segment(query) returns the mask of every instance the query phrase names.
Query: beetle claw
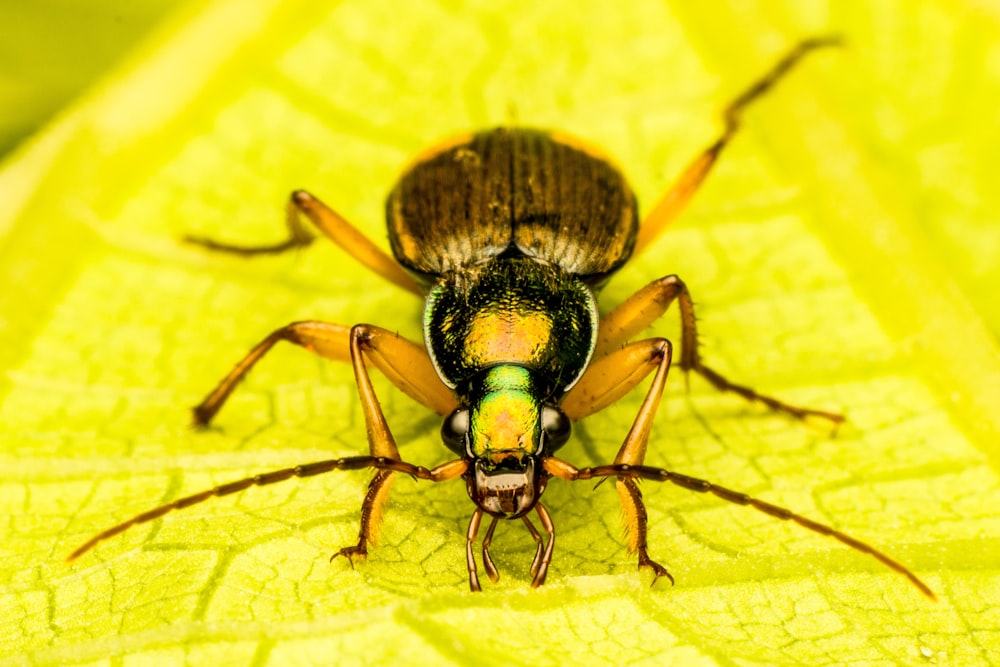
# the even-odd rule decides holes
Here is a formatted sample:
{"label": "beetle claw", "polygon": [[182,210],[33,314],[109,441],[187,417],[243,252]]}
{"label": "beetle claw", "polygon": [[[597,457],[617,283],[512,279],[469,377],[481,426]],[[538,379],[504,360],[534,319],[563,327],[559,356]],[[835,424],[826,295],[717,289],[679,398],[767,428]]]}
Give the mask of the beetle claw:
{"label": "beetle claw", "polygon": [[356,557],[360,561],[366,560],[367,556],[367,541],[362,537],[356,545],[345,547],[341,549],[330,557],[330,562],[340,556],[346,557],[353,570]]}

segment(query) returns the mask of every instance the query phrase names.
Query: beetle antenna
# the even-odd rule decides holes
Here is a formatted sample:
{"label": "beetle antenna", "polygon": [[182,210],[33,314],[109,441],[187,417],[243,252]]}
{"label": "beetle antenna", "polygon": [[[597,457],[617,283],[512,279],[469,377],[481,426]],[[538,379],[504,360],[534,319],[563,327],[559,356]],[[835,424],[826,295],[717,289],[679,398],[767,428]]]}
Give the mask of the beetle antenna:
{"label": "beetle antenna", "polygon": [[543,460],[543,467],[552,475],[570,481],[612,477],[625,478],[638,478],[671,483],[685,489],[701,493],[709,493],[734,504],[749,506],[777,519],[789,520],[813,532],[833,538],[853,549],[871,556],[890,569],[904,576],[919,590],[931,600],[937,601],[935,593],[907,567],[870,545],[834,528],[807,518],[782,507],[771,504],[746,494],[728,489],[705,480],[688,476],[660,468],[641,465],[613,464],[579,469],[564,461],[550,456]]}
{"label": "beetle antenna", "polygon": [[370,468],[405,473],[417,479],[442,481],[461,475],[468,465],[462,460],[456,460],[431,469],[394,459],[370,456],[354,456],[320,461],[277,470],[252,476],[184,497],[139,514],[96,535],[72,552],[65,560],[69,563],[77,559],[100,543],[120,534],[134,526],[150,522],[170,512],[187,508],[213,498],[235,494],[255,486],[264,486],[295,478],[306,478],[338,470],[357,470]]}

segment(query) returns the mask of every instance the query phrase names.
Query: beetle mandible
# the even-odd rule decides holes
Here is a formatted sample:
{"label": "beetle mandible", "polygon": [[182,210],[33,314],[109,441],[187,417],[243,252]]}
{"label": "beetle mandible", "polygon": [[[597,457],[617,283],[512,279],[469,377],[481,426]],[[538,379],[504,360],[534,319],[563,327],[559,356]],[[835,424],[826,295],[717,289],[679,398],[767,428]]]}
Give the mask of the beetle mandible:
{"label": "beetle mandible", "polygon": [[[178,509],[257,486],[339,470],[376,469],[362,505],[359,540],[333,555],[362,559],[377,536],[378,521],[396,473],[437,482],[463,477],[475,507],[468,527],[466,553],[471,590],[481,590],[473,546],[485,514],[491,518],[482,541],[482,565],[493,582],[500,577],[488,551],[499,519],[521,519],[537,544],[530,570],[533,588],[543,584],[553,553],[555,528],[540,499],[549,480],[615,479],[626,521],[630,550],[637,554],[639,568],[653,571],[653,579],[672,576],[648,554],[646,512],[637,482],[641,479],[667,482],[788,520],[870,555],[905,577],[931,599],[934,592],[905,566],[864,542],[783,508],[700,479],[644,465],[650,431],[672,360],[672,344],[661,336],[629,342],[677,302],[681,318],[680,369],[699,374],[717,388],[799,418],[817,417],[840,423],[840,414],[795,406],[729,380],[702,363],[692,300],[684,281],[672,274],[649,283],[603,317],[599,317],[595,293],[633,254],[643,251],[683,210],[738,129],[745,107],[765,93],[808,52],[838,42],[827,36],[801,42],[725,108],[722,134],[691,162],[640,225],[636,198],[621,172],[593,148],[559,133],[519,128],[501,128],[460,136],[416,158],[387,198],[386,213],[392,258],[307,191],[293,192],[288,208],[289,239],[271,246],[239,247],[202,238],[187,239],[211,249],[247,255],[279,252],[311,243],[315,236],[300,223],[300,214],[364,265],[391,282],[425,299],[423,347],[369,323],[348,327],[317,321],[294,322],[273,332],[251,350],[194,410],[196,424],[209,424],[239,382],[278,341],[289,341],[329,359],[352,363],[366,424],[370,454],[315,462],[261,474],[191,495],[138,515],[93,537],[69,556],[72,561],[109,537]],[[370,380],[370,364],[410,397],[443,417],[442,440],[458,458],[429,469],[402,460]],[[612,463],[581,469],[553,455],[570,437],[571,423],[606,408],[653,374],[652,380],[631,428]],[[546,537],[530,521],[534,511]]]}

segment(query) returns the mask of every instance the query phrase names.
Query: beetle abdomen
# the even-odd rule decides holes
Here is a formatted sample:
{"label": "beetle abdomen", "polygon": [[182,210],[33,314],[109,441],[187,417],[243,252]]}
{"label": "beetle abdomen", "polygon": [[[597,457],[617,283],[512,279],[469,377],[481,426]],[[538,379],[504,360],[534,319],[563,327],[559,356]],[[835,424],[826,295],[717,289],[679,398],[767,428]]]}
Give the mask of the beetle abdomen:
{"label": "beetle abdomen", "polygon": [[387,199],[387,220],[391,246],[396,259],[407,269],[431,278],[501,256],[522,256],[544,260],[592,284],[598,283],[628,260],[634,246],[638,223],[636,198],[621,172],[609,162],[566,140],[538,130],[498,128],[460,139],[416,162],[402,177]]}

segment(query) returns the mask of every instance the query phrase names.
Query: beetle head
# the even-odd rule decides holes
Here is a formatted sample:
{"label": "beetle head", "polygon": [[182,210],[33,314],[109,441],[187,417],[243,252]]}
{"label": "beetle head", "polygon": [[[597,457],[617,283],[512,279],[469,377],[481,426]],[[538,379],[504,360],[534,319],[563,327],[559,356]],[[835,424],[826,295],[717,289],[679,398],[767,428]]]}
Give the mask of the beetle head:
{"label": "beetle head", "polygon": [[547,476],[538,461],[566,442],[570,432],[570,422],[558,407],[547,405],[531,370],[519,365],[499,365],[487,369],[472,381],[468,395],[468,406],[463,405],[446,418],[442,428],[442,437],[446,445],[472,462],[466,477],[469,495],[478,506],[493,516],[517,518],[532,509],[544,490]]}

